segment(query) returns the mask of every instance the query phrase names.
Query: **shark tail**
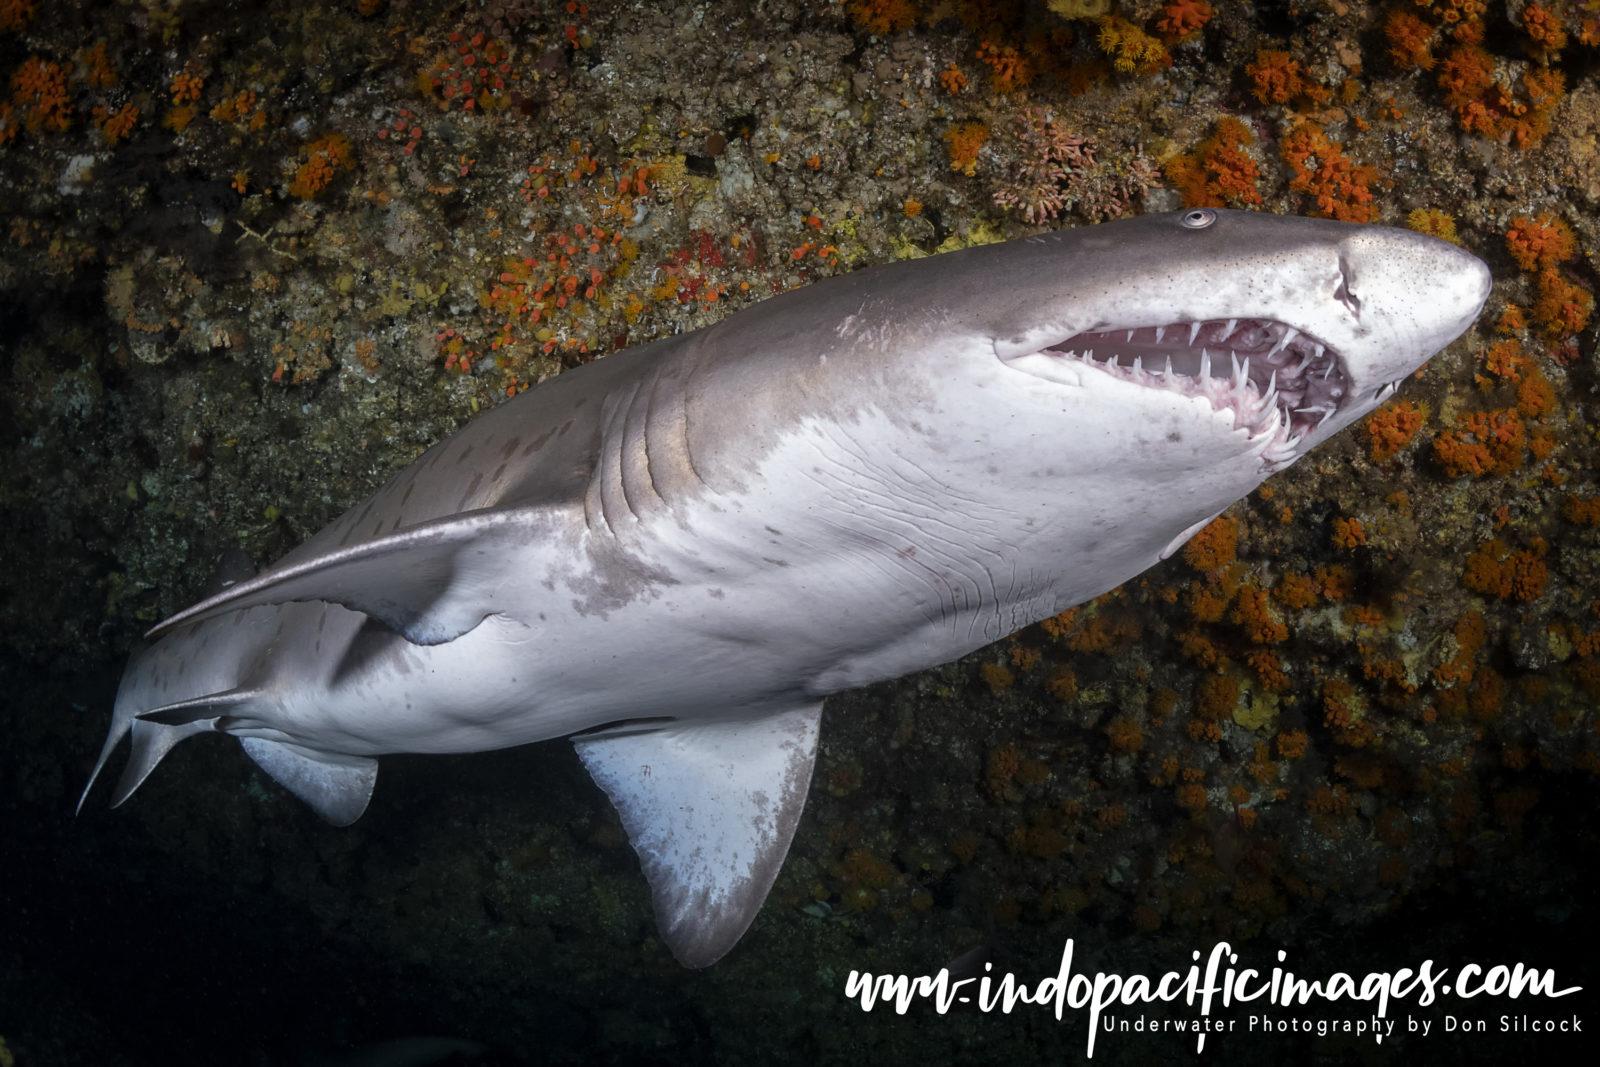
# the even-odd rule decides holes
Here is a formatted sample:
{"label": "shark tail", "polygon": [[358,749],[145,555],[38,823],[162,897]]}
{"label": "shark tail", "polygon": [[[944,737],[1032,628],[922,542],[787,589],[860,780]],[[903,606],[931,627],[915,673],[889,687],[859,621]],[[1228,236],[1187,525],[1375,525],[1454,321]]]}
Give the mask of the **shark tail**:
{"label": "shark tail", "polygon": [[205,731],[208,727],[196,725],[177,726],[149,723],[136,719],[130,724],[131,748],[130,755],[112,795],[110,807],[117,808],[133,795],[160,762],[178,742],[196,733]]}
{"label": "shark tail", "polygon": [[114,750],[131,731],[133,723],[132,717],[114,717],[106,738],[93,769],[79,798],[75,812],[81,815],[84,804]]}
{"label": "shark tail", "polygon": [[[221,708],[231,707],[243,702],[237,690],[165,706],[141,713],[115,715],[103,746],[78,802],[76,811],[81,814],[85,802],[113,753],[125,737],[131,739],[130,756],[114,789],[110,807],[118,807],[136,792],[154,769],[179,741],[195,734],[213,730]],[[211,706],[219,708],[204,714],[204,708]]]}
{"label": "shark tail", "polygon": [[[272,698],[259,689],[240,687],[158,706],[147,710],[117,715],[77,807],[79,811],[111,755],[124,737],[131,737],[130,757],[113,792],[110,807],[118,807],[131,797],[178,742],[199,733],[249,731],[255,723],[239,714]],[[247,735],[238,737],[247,755],[271,777],[332,824],[343,826],[355,821],[366,809],[376,780],[377,762],[373,758],[321,751],[289,742]]]}

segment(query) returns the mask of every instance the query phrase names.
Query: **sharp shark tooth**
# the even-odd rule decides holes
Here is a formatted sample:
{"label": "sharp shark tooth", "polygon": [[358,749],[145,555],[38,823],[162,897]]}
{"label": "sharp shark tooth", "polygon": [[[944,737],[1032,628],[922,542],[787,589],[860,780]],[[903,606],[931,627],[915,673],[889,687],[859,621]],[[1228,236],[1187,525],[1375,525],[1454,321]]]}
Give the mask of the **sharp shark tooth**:
{"label": "sharp shark tooth", "polygon": [[1160,344],[1164,338],[1165,326],[1157,326],[1155,329],[1155,343]]}
{"label": "sharp shark tooth", "polygon": [[1126,336],[1125,343],[1132,343],[1136,330],[1132,329],[1126,330]]}
{"label": "sharp shark tooth", "polygon": [[1231,318],[1227,320],[1220,339],[1226,339],[1232,336],[1239,321],[1235,318]]}
{"label": "sharp shark tooth", "polygon": [[1300,332],[1295,328],[1286,326],[1285,331],[1273,348],[1269,351],[1268,356],[1275,355],[1296,339]]}
{"label": "sharp shark tooth", "polygon": [[1240,359],[1236,351],[1230,351],[1232,368],[1230,384],[1236,390],[1242,387],[1243,383],[1246,378],[1245,365]]}
{"label": "sharp shark tooth", "polygon": [[1133,371],[1138,375],[1142,375],[1143,371],[1142,364],[1142,356],[1135,356],[1133,363]]}
{"label": "sharp shark tooth", "polygon": [[1210,354],[1208,348],[1202,348],[1199,375],[1200,380],[1203,385],[1208,385],[1210,377]]}
{"label": "sharp shark tooth", "polygon": [[1193,347],[1202,325],[1199,321],[1191,322],[1188,344]]}

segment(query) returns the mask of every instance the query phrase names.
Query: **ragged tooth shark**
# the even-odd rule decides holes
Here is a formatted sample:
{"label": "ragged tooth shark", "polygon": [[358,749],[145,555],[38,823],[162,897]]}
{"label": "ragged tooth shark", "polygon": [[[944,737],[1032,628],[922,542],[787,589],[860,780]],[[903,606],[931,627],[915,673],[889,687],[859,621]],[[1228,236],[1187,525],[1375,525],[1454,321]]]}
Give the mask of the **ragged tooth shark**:
{"label": "ragged tooth shark", "polygon": [[373,495],[260,575],[231,565],[212,595],[159,625],[127,668],[92,782],[124,735],[133,751],[113,799],[122,803],[178,740],[205,731],[232,735],[267,773],[338,825],[366,809],[381,753],[461,753],[571,736],[583,763],[616,807],[649,881],[661,935],[684,965],[708,966],[735,944],[757,913],[785,856],[808,790],[826,696],[945,662],[1104,592],[1165,558],[1217,513],[1385,400],[1408,374],[1470,327],[1490,290],[1486,266],[1459,247],[1405,230],[1201,208],[1066,231],[859,271],[772,298],[706,329],[630,349],[568,372],[486,413],[428,451]]}

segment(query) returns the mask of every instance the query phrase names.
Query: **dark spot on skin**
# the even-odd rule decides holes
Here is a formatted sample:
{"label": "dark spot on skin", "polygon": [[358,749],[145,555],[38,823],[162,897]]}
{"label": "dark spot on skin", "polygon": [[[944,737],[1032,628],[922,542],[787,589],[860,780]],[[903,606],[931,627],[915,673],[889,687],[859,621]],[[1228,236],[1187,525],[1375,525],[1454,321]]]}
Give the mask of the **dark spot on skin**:
{"label": "dark spot on skin", "polygon": [[491,476],[491,481],[498,481],[506,469],[506,463],[501,463]]}
{"label": "dark spot on skin", "polygon": [[520,436],[513,436],[508,441],[502,452],[502,459],[509,459],[510,456],[521,442]]}
{"label": "dark spot on skin", "polygon": [[726,594],[721,588],[713,588],[708,590],[708,595],[716,599],[724,599]]}
{"label": "dark spot on skin", "polygon": [[767,525],[764,529],[775,536],[782,536],[781,531],[774,527]]}
{"label": "dark spot on skin", "polygon": [[563,436],[569,431],[574,424],[575,420],[571,418],[569,418],[562,424],[557,433],[558,437]]}
{"label": "dark spot on skin", "polygon": [[532,440],[523,450],[522,455],[526,457],[541,448],[551,435],[551,431],[547,430]]}
{"label": "dark spot on skin", "polygon": [[763,561],[764,562],[777,567],[788,567],[790,564],[785,560],[778,559],[767,557],[762,557]]}
{"label": "dark spot on skin", "polygon": [[408,484],[400,502],[402,508],[407,503],[415,487],[415,482],[414,480]]}
{"label": "dark spot on skin", "polygon": [[903,558],[914,558],[917,554],[916,547],[908,545],[897,550],[897,554]]}
{"label": "dark spot on skin", "polygon": [[1168,442],[1175,443],[1181,442],[1182,438],[1181,432],[1175,429],[1168,433],[1166,439]]}
{"label": "dark spot on skin", "polygon": [[472,453],[475,446],[471,444],[468,444],[458,458],[457,463],[459,465],[467,460]]}

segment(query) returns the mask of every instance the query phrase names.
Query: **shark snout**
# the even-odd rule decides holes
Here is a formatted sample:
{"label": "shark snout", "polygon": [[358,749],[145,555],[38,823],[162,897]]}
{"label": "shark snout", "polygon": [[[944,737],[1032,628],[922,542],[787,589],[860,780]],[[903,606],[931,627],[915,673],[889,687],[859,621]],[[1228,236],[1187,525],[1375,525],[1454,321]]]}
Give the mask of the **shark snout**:
{"label": "shark snout", "polygon": [[1465,332],[1479,316],[1493,283],[1487,264],[1473,254],[1449,242],[1407,230],[1368,226],[1339,243],[1340,283],[1335,294],[1347,308],[1358,343],[1351,362],[1354,376],[1367,382],[1392,380],[1409,373]]}

